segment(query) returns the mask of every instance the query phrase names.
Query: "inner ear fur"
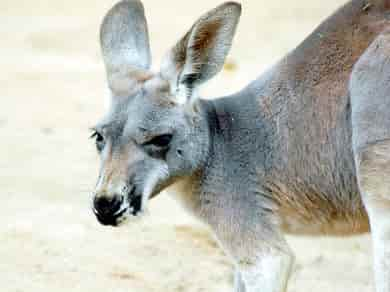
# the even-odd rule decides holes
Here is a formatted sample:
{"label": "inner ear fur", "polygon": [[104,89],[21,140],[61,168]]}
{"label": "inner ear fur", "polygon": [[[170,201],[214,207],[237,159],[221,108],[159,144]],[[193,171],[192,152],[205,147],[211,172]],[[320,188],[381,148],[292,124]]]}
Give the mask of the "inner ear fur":
{"label": "inner ear fur", "polygon": [[187,102],[191,97],[191,93],[194,88],[215,76],[222,68],[226,57],[230,49],[232,42],[241,13],[241,5],[235,2],[226,2],[200,17],[185,35],[172,49],[168,51],[163,60],[161,68],[161,73],[170,83],[172,88],[177,90],[184,86]]}

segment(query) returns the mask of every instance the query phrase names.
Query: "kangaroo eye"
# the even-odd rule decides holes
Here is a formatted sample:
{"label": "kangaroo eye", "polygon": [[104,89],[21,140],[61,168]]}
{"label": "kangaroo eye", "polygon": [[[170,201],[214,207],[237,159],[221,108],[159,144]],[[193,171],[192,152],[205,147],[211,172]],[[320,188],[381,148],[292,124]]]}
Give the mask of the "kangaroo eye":
{"label": "kangaroo eye", "polygon": [[91,139],[95,138],[96,147],[99,152],[103,150],[105,144],[105,140],[103,136],[100,133],[95,130],[94,131],[90,137]]}
{"label": "kangaroo eye", "polygon": [[168,147],[172,139],[172,135],[170,134],[163,134],[165,135],[161,135],[157,136],[145,143],[144,144],[145,146],[149,145],[153,145],[160,148],[164,148]]}

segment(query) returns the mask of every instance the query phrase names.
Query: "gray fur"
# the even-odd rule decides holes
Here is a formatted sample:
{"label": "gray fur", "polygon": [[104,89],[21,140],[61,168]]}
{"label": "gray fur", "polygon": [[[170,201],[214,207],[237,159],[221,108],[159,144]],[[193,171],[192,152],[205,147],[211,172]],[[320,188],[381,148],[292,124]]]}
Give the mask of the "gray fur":
{"label": "gray fur", "polygon": [[109,11],[103,21],[100,31],[100,38],[102,53],[106,67],[109,84],[112,90],[121,93],[125,87],[130,86],[128,80],[133,72],[139,70],[148,70],[150,67],[151,57],[147,25],[144,13],[143,5],[137,0],[126,0],[118,3]]}
{"label": "gray fur", "polygon": [[361,193],[369,216],[374,250],[374,266],[377,291],[390,291],[390,170],[390,49],[390,36],[389,31],[385,31],[375,39],[356,64],[353,71],[350,86],[352,110],[353,145]]}
{"label": "gray fur", "polygon": [[352,97],[352,117],[353,121],[352,126],[354,130],[353,137],[353,145],[356,152],[370,144],[390,137],[390,68],[389,41],[390,31],[380,35],[370,46],[362,56],[354,67],[350,85],[350,90]]}
{"label": "gray fur", "polygon": [[[118,225],[125,219],[142,212],[150,198],[167,189],[174,193],[187,209],[212,228],[221,246],[231,258],[237,269],[236,291],[253,292],[257,291],[278,292],[285,290],[293,259],[292,253],[282,233],[347,235],[370,231],[369,219],[379,227],[378,238],[383,238],[382,233],[390,234],[390,224],[385,224],[390,207],[379,217],[374,202],[379,198],[390,206],[390,184],[388,180],[390,156],[386,153],[390,147],[389,96],[390,52],[385,31],[390,25],[386,17],[390,4],[388,0],[371,1],[370,7],[364,0],[353,0],[339,10],[315,30],[306,40],[271,69],[237,93],[209,101],[187,94],[219,71],[228,52],[240,13],[240,6],[232,2],[219,6],[199,19],[185,36],[168,53],[159,73],[148,72],[143,54],[130,62],[126,54],[119,54],[114,72],[108,70],[108,78],[116,79],[115,71],[124,72],[131,68],[142,69],[129,76],[120,75],[127,87],[111,87],[113,95],[110,112],[96,128],[106,141],[102,155],[102,168],[96,190],[96,198],[103,198],[125,198],[120,210],[113,210],[107,224]],[[128,46],[130,51],[138,51],[138,45],[131,38],[124,46],[120,37],[109,47],[102,41],[104,56],[110,56]],[[385,281],[390,269],[378,263],[377,292],[390,292],[390,282]],[[126,18],[142,10],[139,1],[132,1],[136,12],[119,12],[121,22],[133,29],[134,23]],[[166,134],[173,138],[164,152],[152,141]],[[132,204],[137,196],[142,198],[140,209],[135,212]],[[179,103],[180,84],[184,84],[186,99]],[[115,35],[116,26],[108,25],[104,35]],[[95,204],[95,213],[99,219],[105,211]],[[111,23],[112,14],[108,13],[103,24]],[[133,8],[126,1],[115,7]],[[377,249],[383,250],[384,241],[378,240]],[[140,26],[145,27],[145,21],[140,17]],[[363,152],[368,159],[360,159]],[[121,210],[127,211],[117,217]]]}

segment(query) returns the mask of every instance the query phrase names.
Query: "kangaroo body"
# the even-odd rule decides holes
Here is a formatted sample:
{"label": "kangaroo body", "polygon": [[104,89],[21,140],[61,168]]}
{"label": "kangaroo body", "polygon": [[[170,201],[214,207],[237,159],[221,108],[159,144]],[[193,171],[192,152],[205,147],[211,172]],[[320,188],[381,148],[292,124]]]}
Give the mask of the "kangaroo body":
{"label": "kangaroo body", "polygon": [[[329,234],[344,235],[369,231],[368,218],[358,186],[352,142],[351,100],[349,92],[349,82],[353,66],[372,42],[390,23],[386,18],[386,10],[380,9],[364,10],[366,1],[354,1],[349,3],[328,19],[299,46],[271,69],[238,93],[211,101],[203,101],[208,109],[207,117],[214,130],[213,157],[200,182],[201,188],[195,188],[194,201],[198,200],[197,209],[210,208],[212,214],[219,204],[225,209],[227,205],[220,203],[225,193],[233,209],[239,209],[243,196],[255,196],[261,213],[275,210],[284,230],[290,233],[307,234]],[[222,183],[218,186],[213,180],[216,176]],[[181,190],[185,201],[190,194]],[[214,196],[217,206],[210,206]],[[254,200],[243,201],[252,204]]]}
{"label": "kangaroo body", "polygon": [[390,0],[352,0],[317,28],[305,41],[268,71],[238,93],[212,100],[200,100],[193,92],[197,85],[209,79],[220,70],[230,45],[240,12],[239,5],[229,1],[200,18],[178,44],[169,51],[158,74],[148,71],[150,54],[142,5],[134,0],[121,2],[110,11],[103,22],[101,33],[103,55],[106,64],[110,89],[113,95],[112,107],[109,114],[96,128],[97,144],[102,154],[103,164],[94,202],[94,213],[103,224],[118,225],[129,209],[133,215],[144,208],[147,200],[166,188],[174,193],[187,209],[212,228],[221,246],[232,259],[237,269],[235,284],[235,292],[285,291],[293,257],[282,233],[346,235],[372,231],[374,246],[374,263],[377,292],[390,292],[390,32]]}
{"label": "kangaroo body", "polygon": [[[386,10],[371,7],[372,11],[364,11],[366,1],[352,1],[327,20],[307,39],[268,72],[249,84],[245,89],[231,96],[210,102],[215,108],[212,124],[218,127],[215,152],[216,171],[225,172],[230,181],[234,177],[241,183],[233,182],[235,190],[239,184],[245,189],[236,195],[243,196],[248,190],[248,185],[252,186],[251,192],[257,196],[262,195],[280,214],[284,229],[294,233],[319,233],[342,234],[368,231],[368,220],[358,187],[352,143],[351,100],[349,92],[349,81],[353,66],[371,43],[390,23],[385,17]],[[219,191],[221,196],[225,192],[229,193],[229,188],[224,182]],[[240,200],[235,200],[236,209]],[[265,208],[271,208],[268,203]]]}

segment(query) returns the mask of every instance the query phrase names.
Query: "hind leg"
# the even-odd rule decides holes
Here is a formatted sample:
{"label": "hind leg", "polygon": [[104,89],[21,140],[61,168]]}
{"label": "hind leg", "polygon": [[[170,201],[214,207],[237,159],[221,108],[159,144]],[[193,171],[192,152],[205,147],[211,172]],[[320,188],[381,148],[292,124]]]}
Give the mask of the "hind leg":
{"label": "hind leg", "polygon": [[363,193],[364,201],[367,211],[369,215],[374,253],[374,267],[376,288],[377,292],[390,292],[390,139],[386,140],[380,141],[366,147],[358,154],[358,165],[359,181],[360,187]]}
{"label": "hind leg", "polygon": [[373,245],[376,292],[390,292],[390,34],[382,34],[375,40],[355,65],[351,78],[350,88],[352,112],[353,145],[359,185],[365,206],[369,216]]}

